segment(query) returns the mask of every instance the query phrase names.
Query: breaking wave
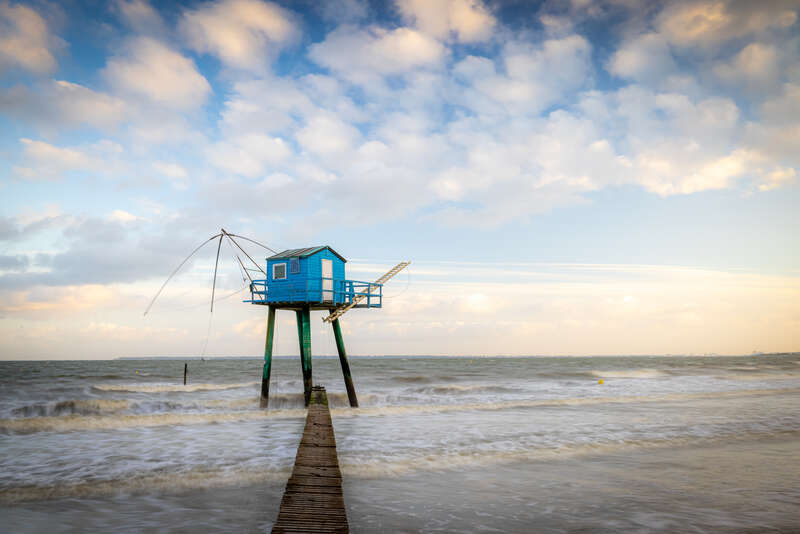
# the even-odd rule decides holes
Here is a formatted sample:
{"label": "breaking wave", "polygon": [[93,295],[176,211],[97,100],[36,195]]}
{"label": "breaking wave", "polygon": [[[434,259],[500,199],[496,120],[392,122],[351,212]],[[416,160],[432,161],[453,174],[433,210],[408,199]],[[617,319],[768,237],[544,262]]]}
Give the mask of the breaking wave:
{"label": "breaking wave", "polygon": [[394,377],[393,381],[404,383],[426,383],[431,381],[430,377],[419,375],[414,376],[404,376]]}
{"label": "breaking wave", "polygon": [[9,503],[66,498],[91,497],[125,494],[147,494],[157,492],[172,492],[221,487],[245,486],[270,483],[280,483],[286,480],[290,473],[290,468],[274,469],[263,469],[242,468],[222,470],[195,469],[190,471],[157,473],[111,480],[100,480],[42,486],[23,486],[0,489],[0,502]]}
{"label": "breaking wave", "polygon": [[617,370],[599,371],[595,370],[590,371],[590,375],[601,378],[657,378],[667,375],[664,371],[653,369],[641,369],[639,370]]}
{"label": "breaking wave", "polygon": [[401,459],[380,458],[364,461],[349,458],[346,454],[341,454],[339,459],[343,477],[372,478],[394,477],[420,471],[442,471],[477,466],[530,461],[552,461],[584,456],[598,456],[608,454],[665,448],[694,446],[767,439],[800,439],[800,430],[781,430],[764,432],[732,432],[728,434],[704,437],[689,436],[655,439],[611,441],[598,443],[506,451],[471,450],[460,453],[420,454]]}
{"label": "breaking wave", "polygon": [[751,372],[744,374],[725,375],[722,377],[729,380],[744,381],[753,381],[776,380],[785,380],[800,379],[800,374],[794,373],[781,373],[759,372]]}
{"label": "breaking wave", "polygon": [[162,392],[185,392],[212,391],[245,388],[252,387],[256,385],[260,385],[261,381],[254,381],[252,382],[222,384],[204,383],[181,385],[183,384],[153,384],[149,385],[131,384],[99,384],[92,386],[93,389],[101,391],[112,392],[157,393]]}
{"label": "breaking wave", "polygon": [[523,408],[612,404],[667,402],[691,400],[731,398],[783,394],[793,394],[800,393],[800,388],[777,388],[775,389],[743,390],[697,393],[673,394],[654,396],[587,397],[505,401],[484,403],[465,403],[433,405],[380,406],[340,409],[332,409],[331,414],[340,417],[397,415],[420,413],[433,413],[459,411],[496,410]]}
{"label": "breaking wave", "polygon": [[[305,409],[304,393],[270,393],[269,398],[269,409]],[[223,399],[217,400],[211,400],[195,403],[207,407],[223,407],[233,409],[238,409],[257,408],[260,404],[260,397],[248,397],[250,398],[227,400]],[[333,408],[338,407],[349,407],[349,400],[347,394],[340,392],[327,392],[328,405]],[[370,404],[382,398],[376,395],[364,394],[359,394],[358,399],[361,404]]]}
{"label": "breaking wave", "polygon": [[71,415],[91,415],[107,413],[115,413],[123,411],[130,407],[130,403],[124,400],[102,399],[74,399],[59,401],[33,404],[13,409],[11,414],[21,417],[37,417]]}
{"label": "breaking wave", "polygon": [[464,385],[452,384],[450,385],[445,385],[427,386],[415,388],[411,391],[418,393],[439,395],[446,394],[492,393],[505,393],[518,392],[519,390],[502,386],[490,385]]}
{"label": "breaking wave", "polygon": [[101,430],[151,426],[208,424],[275,418],[301,418],[305,416],[306,410],[258,410],[220,413],[177,413],[138,415],[98,416],[94,415],[88,416],[73,415],[49,417],[38,417],[14,419],[0,419],[0,431],[24,433],[51,431]]}
{"label": "breaking wave", "polygon": [[[276,394],[270,396],[269,410],[258,410],[258,398],[223,400],[211,400],[176,406],[184,408],[193,404],[208,407],[226,408],[231,411],[204,413],[183,413],[177,412],[134,414],[113,414],[129,407],[128,401],[98,400],[72,401],[70,406],[86,404],[87,413],[0,419],[0,432],[31,433],[47,431],[100,430],[152,426],[208,424],[276,418],[303,418],[306,412],[302,394]],[[800,388],[777,388],[643,396],[589,397],[517,400],[475,403],[384,405],[368,405],[379,397],[362,395],[362,408],[350,408],[345,393],[330,393],[329,400],[332,414],[338,417],[362,417],[468,411],[492,411],[546,407],[637,403],[676,402],[691,400],[734,398],[800,393]],[[96,413],[90,410],[95,403],[109,411]]]}

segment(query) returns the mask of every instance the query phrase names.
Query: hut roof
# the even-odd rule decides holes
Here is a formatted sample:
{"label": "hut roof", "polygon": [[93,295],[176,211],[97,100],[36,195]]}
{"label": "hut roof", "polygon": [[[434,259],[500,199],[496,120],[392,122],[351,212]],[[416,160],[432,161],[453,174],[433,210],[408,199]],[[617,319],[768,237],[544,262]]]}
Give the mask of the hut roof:
{"label": "hut roof", "polygon": [[344,262],[348,261],[333,249],[327,245],[325,246],[318,246],[295,249],[289,249],[274,255],[267,258],[267,260],[282,259],[286,259],[295,257],[304,258],[317,253],[325,249],[327,249]]}

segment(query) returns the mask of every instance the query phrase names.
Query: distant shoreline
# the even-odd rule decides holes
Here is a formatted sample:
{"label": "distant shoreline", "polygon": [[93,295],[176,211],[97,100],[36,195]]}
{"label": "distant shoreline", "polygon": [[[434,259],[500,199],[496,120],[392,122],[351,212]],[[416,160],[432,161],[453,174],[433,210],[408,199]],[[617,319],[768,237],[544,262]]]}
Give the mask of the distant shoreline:
{"label": "distant shoreline", "polygon": [[[711,357],[764,357],[787,356],[798,356],[800,352],[775,352],[773,353],[729,354],[635,354],[603,355],[364,355],[354,356],[349,354],[347,358],[374,359],[423,359],[438,358],[487,359],[502,358],[506,359],[519,358],[606,358],[629,357],[654,358]],[[194,360],[198,361],[207,360],[263,360],[263,356],[223,356],[203,357],[189,356],[185,357],[179,356],[144,356],[142,357],[117,357],[112,360]],[[316,359],[338,359],[338,355],[312,355]],[[299,355],[278,355],[272,359],[288,359],[297,358]]]}
{"label": "distant shoreline", "polygon": [[[731,354],[644,354],[594,355],[361,355],[357,356],[347,355],[352,359],[459,359],[522,359],[545,358],[665,358],[750,357],[785,357],[800,356],[800,352],[775,352],[771,353]],[[2,362],[96,361],[183,361],[256,360],[263,361],[263,356],[145,356],[133,357],[128,356],[104,359],[44,359],[36,358],[23,360],[19,359],[0,360]],[[273,356],[273,359],[292,359],[299,358],[297,354]],[[338,355],[314,355],[313,359],[338,359]]]}

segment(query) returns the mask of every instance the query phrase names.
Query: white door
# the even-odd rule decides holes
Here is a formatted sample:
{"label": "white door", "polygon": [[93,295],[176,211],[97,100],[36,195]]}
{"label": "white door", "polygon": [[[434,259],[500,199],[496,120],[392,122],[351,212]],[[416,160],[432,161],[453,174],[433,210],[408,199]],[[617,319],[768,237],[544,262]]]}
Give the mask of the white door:
{"label": "white door", "polygon": [[332,260],[326,259],[322,259],[322,301],[333,301],[333,283]]}

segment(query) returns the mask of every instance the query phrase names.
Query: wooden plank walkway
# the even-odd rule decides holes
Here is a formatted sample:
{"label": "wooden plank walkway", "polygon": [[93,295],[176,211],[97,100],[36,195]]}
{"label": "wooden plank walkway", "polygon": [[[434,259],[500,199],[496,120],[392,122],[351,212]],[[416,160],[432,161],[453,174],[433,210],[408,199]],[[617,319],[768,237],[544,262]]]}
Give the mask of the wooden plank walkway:
{"label": "wooden plank walkway", "polygon": [[347,533],[349,530],[342,491],[342,481],[338,463],[334,432],[325,390],[321,387],[313,387],[311,393],[310,403],[303,436],[299,445],[292,474],[286,485],[277,520],[272,530],[273,534],[296,533]]}

